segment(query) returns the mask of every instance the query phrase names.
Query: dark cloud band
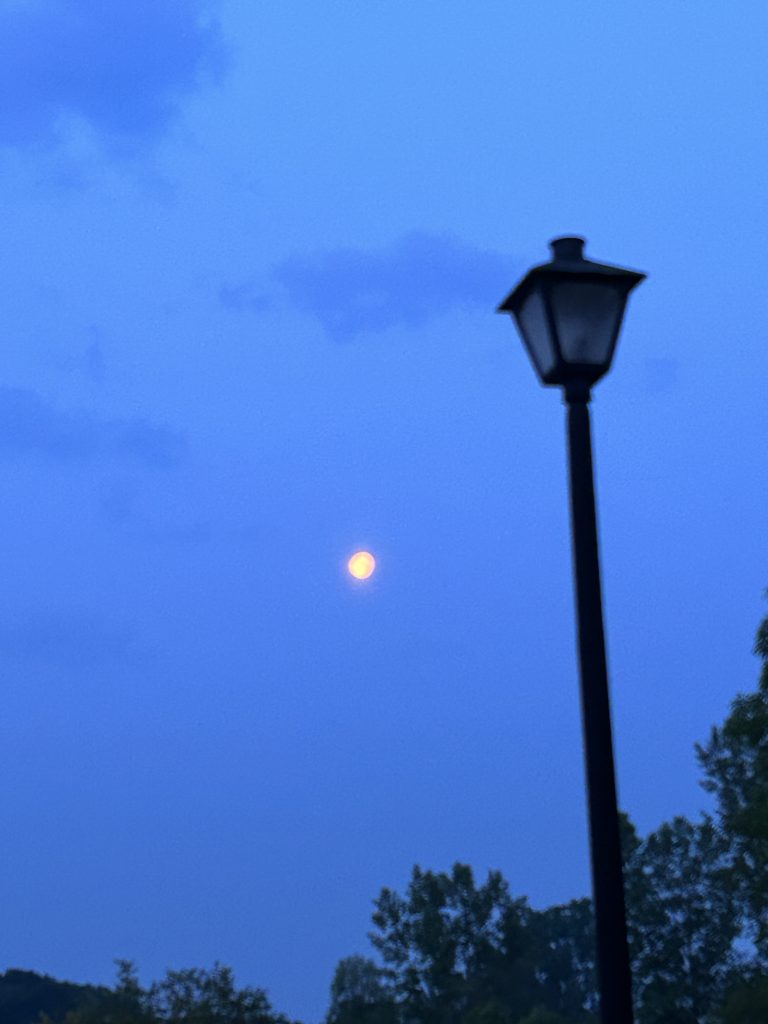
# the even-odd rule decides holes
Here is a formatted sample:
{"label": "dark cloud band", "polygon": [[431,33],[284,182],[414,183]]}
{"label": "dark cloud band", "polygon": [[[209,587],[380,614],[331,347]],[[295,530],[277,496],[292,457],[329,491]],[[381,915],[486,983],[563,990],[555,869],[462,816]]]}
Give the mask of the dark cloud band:
{"label": "dark cloud band", "polygon": [[46,0],[42,2],[16,3],[0,7],[0,37],[3,41],[3,59],[0,63],[0,93],[5,98],[0,108],[0,145],[20,146],[54,141],[61,116],[80,117],[99,133],[113,140],[137,140],[157,137],[174,116],[180,97],[196,88],[204,72],[220,73],[226,62],[225,51],[216,22],[203,19],[204,6],[201,0]]}
{"label": "dark cloud band", "polygon": [[285,288],[290,302],[300,311],[315,315],[328,335],[338,341],[346,341],[364,333],[382,331],[395,326],[418,327],[451,309],[476,306],[493,309],[496,293],[514,273],[514,264],[502,254],[477,248],[453,237],[414,231],[388,247],[374,251],[350,248],[334,250],[313,255],[292,257],[275,268],[272,276]]}
{"label": "dark cloud band", "polygon": [[102,419],[83,412],[65,412],[56,409],[32,390],[0,387],[0,455],[35,455],[54,462],[85,462],[100,459],[128,460],[154,468],[164,469],[174,467],[183,457],[186,450],[185,436],[165,426],[152,424],[140,418],[124,418]]}

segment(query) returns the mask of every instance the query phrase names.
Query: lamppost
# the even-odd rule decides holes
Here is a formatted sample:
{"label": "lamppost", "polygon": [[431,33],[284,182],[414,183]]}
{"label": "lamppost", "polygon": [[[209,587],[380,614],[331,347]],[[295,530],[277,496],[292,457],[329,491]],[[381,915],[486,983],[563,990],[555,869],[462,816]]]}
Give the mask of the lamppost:
{"label": "lamppost", "polygon": [[589,410],[592,385],[609,370],[629,293],[646,275],[585,259],[583,238],[565,237],[552,241],[552,261],[532,269],[497,309],[514,317],[527,351],[543,384],[563,387],[568,416],[571,515],[578,627],[582,715],[590,827],[590,841],[597,942],[602,1024],[632,1024],[633,1016],[623,880],[601,594]]}

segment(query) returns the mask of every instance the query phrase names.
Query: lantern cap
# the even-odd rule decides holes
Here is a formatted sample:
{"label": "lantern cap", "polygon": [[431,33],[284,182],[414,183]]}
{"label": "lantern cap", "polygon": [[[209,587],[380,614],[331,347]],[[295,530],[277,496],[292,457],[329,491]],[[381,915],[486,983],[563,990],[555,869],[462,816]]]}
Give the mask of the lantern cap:
{"label": "lantern cap", "polygon": [[622,281],[629,291],[642,281],[648,275],[612,265],[599,263],[584,257],[583,252],[586,242],[582,236],[562,236],[552,240],[549,244],[552,251],[552,257],[550,261],[532,268],[528,273],[497,308],[497,312],[514,314],[528,293],[530,287],[541,275],[584,274],[594,275],[598,277],[611,277],[616,281]]}
{"label": "lantern cap", "polygon": [[561,261],[584,260],[583,251],[585,243],[585,239],[578,236],[567,236],[554,239],[549,243],[552,251],[553,261]]}

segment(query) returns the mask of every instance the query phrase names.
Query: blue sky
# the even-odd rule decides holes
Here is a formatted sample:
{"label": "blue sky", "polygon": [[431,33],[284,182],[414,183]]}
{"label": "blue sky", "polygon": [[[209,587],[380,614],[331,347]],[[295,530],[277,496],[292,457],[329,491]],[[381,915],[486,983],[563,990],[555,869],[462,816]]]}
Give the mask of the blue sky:
{"label": "blue sky", "polygon": [[[558,391],[539,387],[511,323],[493,309],[557,234],[584,234],[589,256],[649,273],[631,300],[613,371],[596,391],[593,407],[607,628],[621,803],[644,833],[672,815],[708,808],[692,753],[736,693],[757,682],[751,640],[765,609],[766,324],[766,6],[526,2],[256,3],[130,0],[3,0],[0,136],[3,369],[0,385],[1,539],[5,586],[0,593],[0,647],[4,685],[0,968],[21,966],[80,981],[111,981],[113,957],[135,958],[146,981],[172,967],[231,963],[240,982],[267,987],[278,1009],[318,1024],[336,961],[367,946],[371,900],[384,885],[403,887],[414,864],[445,870],[456,860],[502,869],[514,892],[541,906],[587,894],[589,883],[567,506],[564,413]],[[380,568],[366,585],[352,585],[343,564],[359,546],[374,551]]]}

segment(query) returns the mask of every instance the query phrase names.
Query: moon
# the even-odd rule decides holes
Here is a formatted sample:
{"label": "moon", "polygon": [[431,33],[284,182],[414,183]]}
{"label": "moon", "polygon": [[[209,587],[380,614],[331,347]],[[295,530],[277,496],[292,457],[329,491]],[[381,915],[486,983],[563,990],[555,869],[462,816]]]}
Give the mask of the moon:
{"label": "moon", "polygon": [[358,551],[349,558],[347,565],[349,573],[355,578],[359,580],[364,580],[369,578],[373,573],[376,567],[376,561],[373,555],[367,551]]}

